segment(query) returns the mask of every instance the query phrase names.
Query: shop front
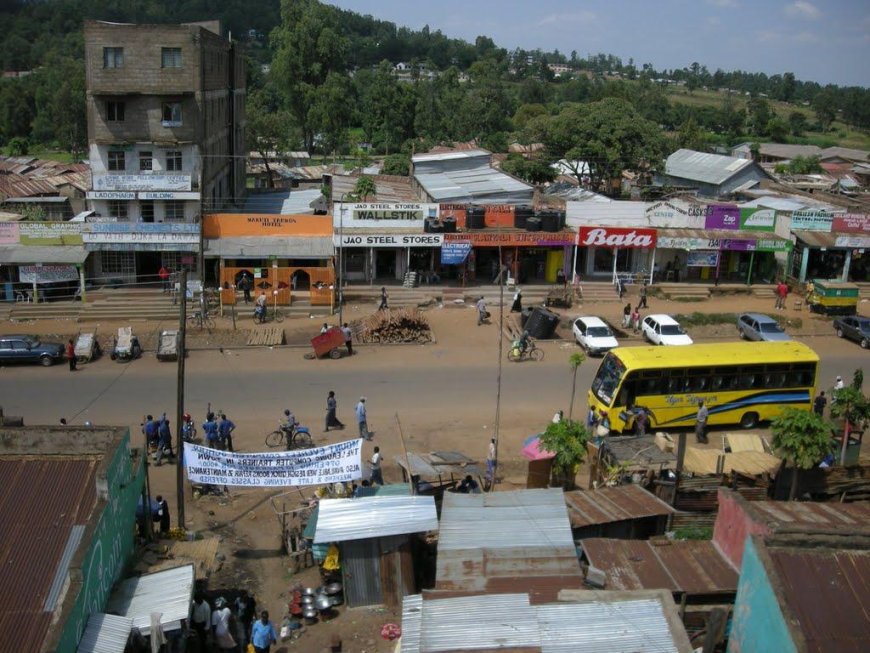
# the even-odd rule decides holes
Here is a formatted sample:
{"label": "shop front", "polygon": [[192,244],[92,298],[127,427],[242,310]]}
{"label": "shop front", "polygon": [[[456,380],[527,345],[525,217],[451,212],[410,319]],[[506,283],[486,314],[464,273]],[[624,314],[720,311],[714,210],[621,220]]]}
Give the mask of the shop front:
{"label": "shop front", "polygon": [[378,281],[403,281],[408,272],[416,272],[420,280],[440,279],[438,254],[441,246],[443,225],[438,221],[438,205],[425,203],[335,203],[333,210],[334,241],[342,282],[346,284],[352,282],[374,283]]}
{"label": "shop front", "polygon": [[657,240],[656,229],[607,227],[580,227],[577,236],[574,268],[581,278],[596,278],[607,277],[615,282],[617,277],[634,281],[650,280],[655,260],[654,256]]}
{"label": "shop front", "polygon": [[71,299],[81,293],[84,287],[85,265],[88,253],[82,246],[82,224],[66,222],[15,222],[11,223],[0,223],[0,301],[43,301],[51,299]]}
{"label": "shop front", "polygon": [[283,305],[309,301],[312,306],[331,306],[335,300],[334,291],[335,276],[333,265],[332,225],[328,217],[308,215],[228,214],[210,214],[205,216],[203,226],[207,279],[213,279],[223,289],[222,298],[225,303],[232,303],[242,294],[238,284],[244,277],[252,282],[251,295],[266,294],[271,302]]}
{"label": "shop front", "polygon": [[832,215],[821,211],[803,211],[793,213],[791,220],[791,233],[796,239],[795,249],[792,265],[792,275],[802,283],[811,279],[835,279],[861,282],[870,281],[870,216],[863,214]]}

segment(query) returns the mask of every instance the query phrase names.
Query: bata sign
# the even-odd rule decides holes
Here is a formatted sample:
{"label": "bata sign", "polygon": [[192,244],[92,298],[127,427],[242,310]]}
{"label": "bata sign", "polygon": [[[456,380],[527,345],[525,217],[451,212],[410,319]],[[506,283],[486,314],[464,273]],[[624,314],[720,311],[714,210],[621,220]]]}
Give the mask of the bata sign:
{"label": "bata sign", "polygon": [[633,248],[654,248],[656,244],[656,231],[649,229],[635,229],[608,227],[581,227],[578,237],[578,245],[588,247]]}

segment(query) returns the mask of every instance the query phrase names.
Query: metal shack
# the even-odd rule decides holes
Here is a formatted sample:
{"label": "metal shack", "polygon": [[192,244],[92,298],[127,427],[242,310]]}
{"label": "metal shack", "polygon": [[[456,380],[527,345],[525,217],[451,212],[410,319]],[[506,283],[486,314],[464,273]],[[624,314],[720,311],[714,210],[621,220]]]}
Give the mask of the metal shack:
{"label": "metal shack", "polygon": [[630,539],[646,539],[652,536],[664,534],[668,524],[668,518],[675,510],[662,500],[638,485],[631,484],[623,486],[606,487],[595,490],[580,490],[565,492],[564,496],[573,535],[575,541],[591,537],[600,537]]}
{"label": "metal shack", "polygon": [[416,591],[413,555],[413,534],[438,530],[438,524],[434,498],[430,496],[373,496],[353,499],[324,499],[319,503],[314,544],[336,543],[339,548],[345,599],[349,607],[356,607],[383,604],[391,608],[399,608],[403,597]]}

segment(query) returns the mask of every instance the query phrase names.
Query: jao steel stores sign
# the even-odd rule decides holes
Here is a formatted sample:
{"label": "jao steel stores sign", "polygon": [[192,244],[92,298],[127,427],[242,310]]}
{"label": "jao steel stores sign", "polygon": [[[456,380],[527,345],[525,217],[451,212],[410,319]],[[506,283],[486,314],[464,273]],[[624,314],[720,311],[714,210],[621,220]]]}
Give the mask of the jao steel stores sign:
{"label": "jao steel stores sign", "polygon": [[578,236],[577,244],[582,247],[632,248],[652,249],[656,246],[657,231],[652,229],[605,227],[581,227]]}

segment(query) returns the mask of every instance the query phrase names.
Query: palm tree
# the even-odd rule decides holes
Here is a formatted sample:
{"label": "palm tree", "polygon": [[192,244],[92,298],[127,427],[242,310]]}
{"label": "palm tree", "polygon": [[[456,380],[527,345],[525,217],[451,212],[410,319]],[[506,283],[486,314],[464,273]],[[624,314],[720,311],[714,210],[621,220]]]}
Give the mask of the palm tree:
{"label": "palm tree", "polygon": [[571,367],[573,373],[571,397],[569,411],[568,419],[571,420],[573,416],[573,409],[576,390],[576,383],[577,371],[580,366],[586,359],[585,355],[580,352],[576,352],[569,357],[569,364]]}

